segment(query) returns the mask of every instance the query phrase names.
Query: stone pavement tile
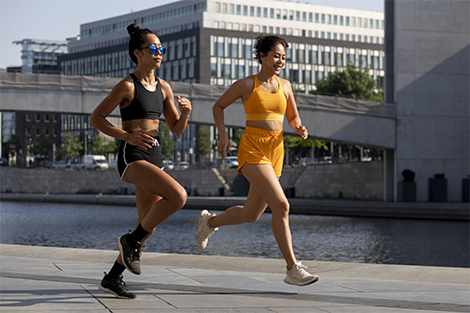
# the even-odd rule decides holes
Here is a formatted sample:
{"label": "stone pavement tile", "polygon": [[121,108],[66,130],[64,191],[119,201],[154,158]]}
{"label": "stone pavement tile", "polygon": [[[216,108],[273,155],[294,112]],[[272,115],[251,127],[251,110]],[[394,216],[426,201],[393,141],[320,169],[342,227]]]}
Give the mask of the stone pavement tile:
{"label": "stone pavement tile", "polygon": [[314,305],[313,301],[293,300],[284,298],[280,299],[272,296],[272,293],[266,297],[267,293],[263,292],[252,292],[246,293],[216,294],[212,293],[210,294],[194,292],[184,292],[164,290],[156,290],[155,295],[159,298],[168,303],[176,308],[180,309],[184,308],[189,309],[193,308],[208,309],[214,309],[218,308],[221,310],[227,308],[259,308],[290,307],[309,307],[313,309]]}
{"label": "stone pavement tile", "polygon": [[433,291],[411,291],[413,290],[385,292],[375,291],[355,293],[348,294],[348,297],[353,297],[371,299],[389,300],[400,301],[414,301],[418,302],[441,303],[451,303],[455,305],[470,305],[470,297],[469,291],[445,291],[437,289]]}
{"label": "stone pavement tile", "polygon": [[[136,275],[126,271],[123,273],[125,282],[129,284],[131,282],[140,282],[150,283],[171,284],[194,285],[198,285],[201,283],[188,277],[186,277],[174,272],[170,269],[163,267],[153,266],[151,267],[146,267],[145,272],[143,271],[141,275]],[[98,279],[101,280],[104,276],[104,272],[108,272],[112,266],[106,264],[102,264],[78,262],[69,262],[63,263],[62,261],[55,264],[59,267],[69,276],[74,277]]]}
{"label": "stone pavement tile", "polygon": [[[159,309],[157,313],[273,313],[274,311],[264,308],[224,308],[222,311],[220,308],[210,309],[205,308],[203,309],[194,308],[188,309],[177,309],[173,308],[171,309]],[[130,313],[129,309],[114,309],[112,313]],[[156,311],[152,309],[140,310],[136,313],[156,313]],[[304,313],[317,313],[311,310]],[[321,310],[316,312],[322,312]]]}
{"label": "stone pavement tile", "polygon": [[94,296],[107,308],[113,312],[118,309],[123,310],[127,310],[127,312],[139,312],[143,309],[151,309],[156,310],[174,308],[174,307],[161,299],[155,296],[155,290],[150,290],[142,288],[135,288],[131,290],[137,294],[137,299],[119,299],[110,294],[105,293],[98,289],[98,286],[89,285],[87,290]]}
{"label": "stone pavement tile", "polygon": [[60,274],[60,270],[55,266],[53,260],[41,259],[37,259],[17,257],[12,257],[0,256],[0,267],[2,272],[20,272],[26,274],[36,274],[40,273],[44,275],[56,275]]}
{"label": "stone pavement tile", "polygon": [[5,312],[28,311],[43,311],[47,312],[60,311],[64,312],[69,311],[79,310],[91,312],[95,310],[100,310],[104,308],[98,301],[79,285],[75,283],[68,283],[20,279],[15,279],[2,277],[1,290],[0,310]]}
{"label": "stone pavement tile", "polygon": [[[449,311],[441,311],[416,309],[396,308],[392,308],[373,306],[351,306],[343,307],[337,306],[339,307],[318,307],[322,312],[329,313],[430,313],[445,312]],[[276,313],[296,313],[298,312],[287,307],[287,311],[276,311]]]}

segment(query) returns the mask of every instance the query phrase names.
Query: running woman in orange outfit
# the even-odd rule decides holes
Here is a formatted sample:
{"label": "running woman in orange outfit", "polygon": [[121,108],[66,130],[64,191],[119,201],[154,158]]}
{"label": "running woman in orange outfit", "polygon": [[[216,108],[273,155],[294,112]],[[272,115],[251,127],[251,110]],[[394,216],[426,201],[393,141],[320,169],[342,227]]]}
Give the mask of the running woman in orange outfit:
{"label": "running woman in orange outfit", "polygon": [[220,98],[213,106],[213,115],[219,134],[218,151],[224,159],[231,145],[224,125],[224,109],[240,98],[243,102],[246,116],[246,126],[245,133],[241,138],[238,156],[238,172],[244,175],[251,184],[248,196],[244,205],[229,208],[223,213],[219,215],[212,214],[205,210],[201,212],[196,239],[198,246],[203,249],[207,246],[208,239],[220,226],[240,224],[250,222],[256,222],[269,205],[272,212],[272,225],[273,233],[287,265],[285,282],[294,285],[308,285],[318,280],[318,275],[313,275],[306,271],[306,267],[297,261],[293,251],[291,235],[289,224],[289,213],[290,205],[279,182],[281,174],[284,155],[283,136],[283,122],[285,114],[290,126],[305,140],[308,136],[307,129],[303,126],[299,115],[290,83],[286,80],[277,76],[285,65],[288,45],[285,39],[275,36],[267,36],[259,35],[254,47],[255,59],[263,66],[257,75],[249,76],[234,83]]}

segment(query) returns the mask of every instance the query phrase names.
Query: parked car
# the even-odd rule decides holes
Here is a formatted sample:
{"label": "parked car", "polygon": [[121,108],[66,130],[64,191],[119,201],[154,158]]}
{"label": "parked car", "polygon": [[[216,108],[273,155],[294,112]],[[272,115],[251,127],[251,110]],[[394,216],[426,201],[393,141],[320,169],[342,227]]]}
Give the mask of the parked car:
{"label": "parked car", "polygon": [[72,161],[71,168],[74,169],[80,170],[85,169],[85,164],[81,162],[75,162],[77,161],[73,162]]}
{"label": "parked car", "polygon": [[3,157],[1,157],[0,160],[0,166],[8,166],[8,159],[7,159]]}
{"label": "parked car", "polygon": [[61,161],[57,161],[52,164],[52,168],[55,169],[63,169],[70,168],[70,164],[69,164],[63,160],[59,160]]}
{"label": "parked car", "polygon": [[172,160],[163,160],[163,165],[165,170],[166,169],[170,170],[174,169],[174,164]]}
{"label": "parked car", "polygon": [[53,162],[48,160],[42,160],[41,162],[40,160],[39,167],[48,168],[52,168]]}
{"label": "parked car", "polygon": [[103,155],[85,155],[83,158],[86,170],[87,169],[94,169],[94,170],[98,169],[107,170],[109,167],[105,156]]}
{"label": "parked car", "polygon": [[183,161],[183,162],[178,163],[175,167],[175,168],[180,169],[188,169],[189,167],[189,166],[188,162]]}
{"label": "parked car", "polygon": [[224,160],[227,167],[232,168],[238,168],[238,157],[236,156],[227,156]]}

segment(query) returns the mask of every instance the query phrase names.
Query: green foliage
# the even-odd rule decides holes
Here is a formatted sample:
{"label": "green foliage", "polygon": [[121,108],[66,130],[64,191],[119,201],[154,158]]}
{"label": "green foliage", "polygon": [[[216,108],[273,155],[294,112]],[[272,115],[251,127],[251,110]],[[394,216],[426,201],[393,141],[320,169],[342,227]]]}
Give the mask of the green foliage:
{"label": "green foliage", "polygon": [[374,101],[383,102],[383,92],[381,96],[373,91],[376,85],[374,79],[369,76],[369,69],[361,66],[357,67],[350,62],[349,62],[344,70],[339,72],[338,68],[335,73],[316,83],[317,92],[321,92],[333,94],[337,94],[357,98]]}
{"label": "green foliage", "polygon": [[56,151],[58,160],[59,159],[63,159],[68,158],[69,162],[74,159],[79,155],[79,151],[83,149],[83,147],[80,141],[80,139],[78,135],[76,136],[72,134],[66,134],[62,141],[62,145]]}
{"label": "green foliage", "polygon": [[210,154],[211,150],[211,146],[209,129],[206,126],[202,125],[200,125],[196,135],[196,152],[201,156],[206,156]]}
{"label": "green foliage", "polygon": [[53,142],[47,137],[43,134],[41,134],[39,138],[31,144],[29,150],[30,154],[43,156],[47,156],[52,149],[53,147]]}
{"label": "green foliage", "polygon": [[117,146],[115,141],[113,139],[112,141],[108,140],[103,136],[99,134],[96,134],[90,147],[92,154],[97,155],[103,155],[114,152],[115,151]]}
{"label": "green foliage", "polygon": [[16,134],[13,134],[10,138],[4,145],[4,149],[9,153],[14,151],[17,154],[15,155],[19,155],[20,154],[20,150],[24,148],[23,147],[22,141],[20,136]]}
{"label": "green foliage", "polygon": [[161,122],[160,125],[159,135],[160,137],[160,143],[161,145],[163,158],[170,159],[173,155],[173,151],[175,146],[175,142],[171,138],[172,136],[169,129],[167,124],[165,122]]}
{"label": "green foliage", "polygon": [[328,147],[325,142],[326,141],[308,138],[304,140],[299,136],[284,136],[284,142],[285,150],[288,156],[289,163],[292,163],[295,158],[305,157],[312,154],[314,147],[319,149],[323,149],[328,150]]}
{"label": "green foliage", "polygon": [[241,138],[245,131],[244,129],[234,129],[232,139],[234,146],[235,147],[231,148],[231,153],[234,153],[232,154],[237,156],[240,143]]}

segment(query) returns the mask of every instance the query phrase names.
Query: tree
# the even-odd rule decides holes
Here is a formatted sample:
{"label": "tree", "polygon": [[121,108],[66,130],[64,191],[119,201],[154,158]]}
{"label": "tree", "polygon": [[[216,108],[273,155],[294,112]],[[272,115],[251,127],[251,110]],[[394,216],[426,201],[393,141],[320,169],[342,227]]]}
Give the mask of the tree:
{"label": "tree", "polygon": [[79,155],[79,151],[84,148],[83,147],[80,141],[79,136],[76,136],[72,134],[66,134],[62,141],[62,142],[61,146],[57,149],[57,158],[59,159],[63,159],[67,158],[69,162],[69,163]]}
{"label": "tree", "polygon": [[53,142],[47,137],[43,134],[41,134],[39,138],[32,143],[29,150],[30,154],[44,156],[48,156],[50,151],[52,151],[53,147]]}
{"label": "tree", "polygon": [[115,140],[108,140],[102,135],[99,134],[95,135],[90,148],[92,152],[92,154],[97,155],[103,155],[114,152],[117,146]]}
{"label": "tree", "polygon": [[11,156],[12,152],[15,152],[17,165],[18,166],[20,165],[19,158],[20,153],[23,148],[23,145],[22,140],[20,136],[16,134],[13,134],[8,141],[4,144],[4,148]]}
{"label": "tree", "polygon": [[200,125],[196,135],[196,152],[202,159],[202,163],[200,159],[200,163],[204,168],[205,166],[205,162],[206,158],[211,152],[210,134],[208,129],[205,125]]}
{"label": "tree", "polygon": [[172,158],[175,145],[175,143],[172,139],[172,136],[169,130],[168,126],[165,122],[161,122],[160,125],[160,129],[159,133],[160,139],[160,146],[161,144],[163,158],[169,159]]}
{"label": "tree", "polygon": [[290,164],[294,163],[294,159],[302,157],[306,157],[313,152],[313,148],[316,147],[316,148],[328,150],[328,148],[325,141],[308,138],[305,140],[298,136],[285,136],[284,138],[285,144],[285,148],[288,158]]}
{"label": "tree", "polygon": [[369,75],[369,69],[361,67],[361,65],[358,67],[354,66],[350,61],[344,70],[339,72],[338,68],[335,73],[316,83],[317,91],[332,94],[336,94],[374,101],[383,102],[383,92],[381,96],[372,90],[376,87],[376,82]]}

